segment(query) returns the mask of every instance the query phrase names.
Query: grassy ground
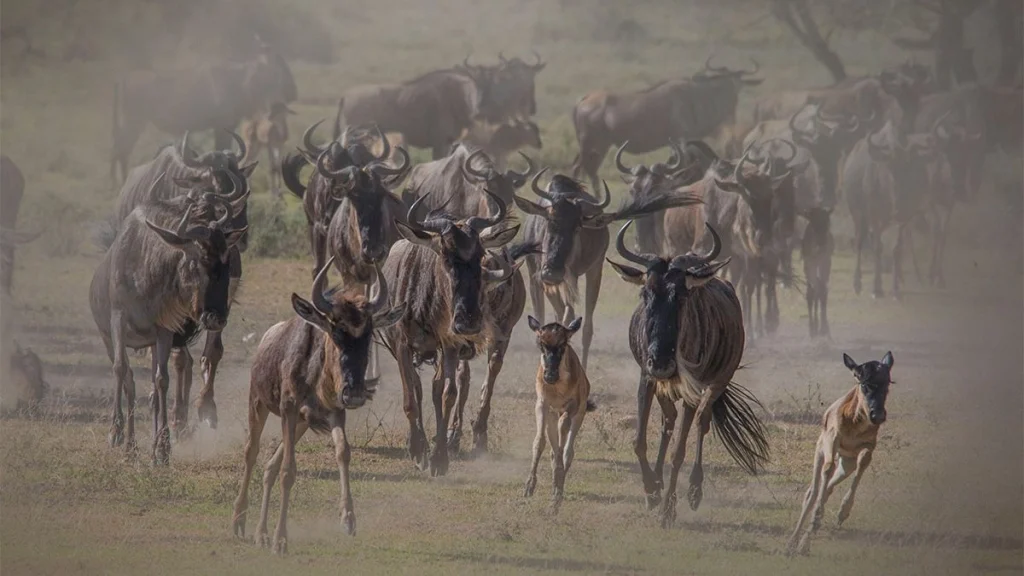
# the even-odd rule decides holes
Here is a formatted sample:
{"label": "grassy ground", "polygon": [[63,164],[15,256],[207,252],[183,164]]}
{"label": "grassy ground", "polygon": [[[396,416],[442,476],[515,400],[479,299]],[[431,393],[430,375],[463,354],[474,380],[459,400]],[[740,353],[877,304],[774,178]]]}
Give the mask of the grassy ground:
{"label": "grassy ground", "polygon": [[[0,147],[23,167],[29,182],[21,226],[46,225],[48,235],[19,252],[14,288],[21,340],[43,356],[54,391],[39,411],[0,419],[0,571],[4,574],[136,574],[155,566],[171,572],[262,574],[298,569],[310,573],[475,573],[564,572],[743,574],[864,573],[911,574],[1021,573],[1022,541],[1021,299],[1019,261],[1019,203],[1007,211],[997,191],[1020,173],[1020,160],[993,159],[982,200],[956,223],[946,291],[924,288],[912,280],[903,302],[852,294],[853,258],[842,238],[834,264],[830,312],[834,341],[808,340],[803,297],[795,290],[781,291],[782,328],[775,337],[749,345],[738,380],[763,400],[773,454],[769,470],[757,478],[746,477],[710,437],[704,501],[697,513],[680,504],[678,526],[665,532],[643,507],[639,475],[631,445],[637,371],[623,331],[636,302],[635,290],[606,269],[589,374],[600,409],[584,425],[562,512],[553,518],[547,510],[548,473],[532,501],[521,497],[533,433],[533,377],[537,358],[526,328],[518,327],[496,392],[488,458],[454,461],[448,477],[433,480],[416,471],[405,455],[405,422],[395,364],[385,357],[381,390],[372,404],[350,416],[358,536],[348,539],[338,525],[338,475],[329,438],[308,436],[301,445],[290,523],[290,556],[282,560],[230,536],[231,509],[240,475],[249,363],[264,329],[290,315],[289,293],[308,291],[309,258],[248,258],[242,294],[225,335],[227,352],[217,391],[221,426],[174,445],[170,468],[153,469],[145,456],[150,439],[148,408],[139,409],[139,459],[105,448],[112,377],[87,305],[87,285],[99,256],[90,243],[90,222],[105,217],[116,195],[107,180],[110,81],[119,61],[62,63],[50,58],[3,74]],[[301,5],[332,29],[339,61],[334,65],[294,64],[301,96],[293,132],[332,112],[339,91],[358,82],[394,80],[461,60],[471,50],[483,60],[536,48],[549,63],[536,82],[544,149],[535,155],[556,168],[567,165],[576,151],[566,113],[580,94],[596,87],[632,88],[671,74],[692,73],[711,50],[738,66],[751,53],[761,60],[767,81],[741,101],[741,114],[756,94],[828,79],[769,17],[698,3],[649,2],[640,10],[612,3],[493,2],[485,10],[457,0],[422,5],[392,1]],[[834,528],[835,497],[809,557],[789,559],[779,554],[800,510],[821,411],[852,384],[840,360],[844,350],[862,362],[890,350],[897,356],[887,424],[850,519],[841,531]],[[851,73],[873,70],[904,57],[878,33],[836,38]],[[148,131],[133,156],[142,162],[166,137]],[[260,481],[250,487],[249,533],[257,522]],[[145,405],[148,361],[135,358],[136,379]],[[261,463],[280,433],[273,419],[265,432]],[[623,36],[616,31],[630,18],[643,33]],[[269,211],[261,170],[255,179],[260,203]],[[621,195],[614,168],[605,163],[603,173]],[[57,44],[59,27],[38,32]],[[836,228],[848,226],[839,212]]]}

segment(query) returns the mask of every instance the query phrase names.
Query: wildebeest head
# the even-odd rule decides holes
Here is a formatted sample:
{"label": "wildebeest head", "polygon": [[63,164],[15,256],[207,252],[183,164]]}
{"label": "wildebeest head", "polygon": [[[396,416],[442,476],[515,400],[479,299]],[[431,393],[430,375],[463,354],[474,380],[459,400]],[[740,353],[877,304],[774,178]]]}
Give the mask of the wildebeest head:
{"label": "wildebeest head", "polygon": [[630,185],[629,194],[633,196],[646,196],[653,193],[663,191],[690,183],[701,175],[700,162],[696,160],[684,162],[686,155],[676,142],[669,140],[669,145],[672,151],[667,163],[657,162],[648,167],[642,164],[629,168],[622,162],[622,154],[630,141],[626,140],[619,148],[615,156],[615,166],[623,176],[623,180]]}
{"label": "wildebeest head", "polygon": [[[868,154],[873,161],[884,164],[892,175],[896,186],[901,190],[918,192],[928,186],[927,182],[929,165],[945,170],[941,165],[947,162],[945,155],[938,145],[937,133],[942,118],[930,133],[905,135],[889,121],[878,131],[867,136],[866,141]],[[949,185],[949,181],[942,184]]]}
{"label": "wildebeest head", "polygon": [[[512,202],[515,190],[525,185],[530,174],[534,169],[533,161],[525,153],[519,153],[527,163],[527,170],[522,173],[509,169],[503,173],[495,168],[493,163],[483,150],[476,150],[467,156],[461,166],[462,175],[469,183],[481,184],[500,198],[507,204]],[[483,166],[482,170],[473,167],[473,161],[477,158],[481,159]]]}
{"label": "wildebeest head", "polygon": [[621,278],[626,281],[641,286],[639,328],[645,334],[647,346],[642,352],[642,367],[652,377],[662,380],[673,379],[678,373],[677,350],[684,331],[680,323],[682,306],[694,290],[711,280],[729,261],[714,262],[721,249],[721,240],[711,225],[705,224],[713,239],[713,245],[707,256],[691,253],[670,259],[648,254],[633,253],[625,245],[624,236],[632,221],[628,221],[620,230],[615,241],[618,254],[628,261],[640,265],[640,269],[608,260]]}
{"label": "wildebeest head", "polygon": [[[790,156],[784,160],[768,154],[756,161],[752,159],[753,143],[748,146],[741,158],[735,165],[732,180],[715,180],[717,186],[723,190],[739,194],[750,207],[755,231],[753,241],[756,249],[772,244],[775,225],[778,220],[787,231],[792,228],[795,203],[793,189],[793,176],[807,166],[805,162],[802,166],[793,166],[789,164],[796,156],[796,147],[786,140],[778,140],[791,150]],[[749,172],[744,169],[746,163],[754,164],[755,169]]]}
{"label": "wildebeest head", "polygon": [[[964,199],[968,197],[967,183],[971,160],[983,151],[982,132],[969,133],[963,121],[953,122],[950,117],[954,110],[949,110],[937,119],[933,127],[936,145],[943,153],[944,158],[948,163],[952,188],[957,198]],[[933,170],[941,167],[932,166]]]}
{"label": "wildebeest head", "polygon": [[881,361],[870,361],[863,364],[858,364],[848,355],[844,353],[843,357],[844,365],[851,371],[858,382],[858,391],[867,407],[870,421],[875,425],[880,425],[886,421],[887,416],[885,404],[891,382],[891,371],[894,361],[891,351],[888,351]]}
{"label": "wildebeest head", "polygon": [[582,317],[578,316],[566,327],[556,321],[543,326],[534,316],[528,316],[528,326],[536,333],[536,341],[541,354],[541,363],[544,382],[549,385],[556,384],[559,380],[560,370],[564,354],[571,338],[582,326]]}
{"label": "wildebeest head", "polygon": [[535,63],[530,64],[519,58],[505,59],[503,54],[499,52],[499,59],[500,65],[496,72],[494,80],[494,97],[499,104],[511,117],[522,118],[527,118],[536,114],[535,85],[535,77],[546,65],[538,53],[534,52]]}
{"label": "wildebeest head", "polygon": [[830,219],[833,207],[813,206],[813,207],[800,211],[799,215],[807,220],[807,227],[805,231],[805,236],[809,236],[814,240],[814,244],[818,246],[824,245],[830,232]]}
{"label": "wildebeest head", "polygon": [[758,86],[765,80],[762,78],[750,78],[758,73],[760,66],[756,60],[751,58],[754,68],[751,70],[732,70],[724,66],[719,67],[711,66],[712,55],[705,60],[704,69],[693,75],[692,80],[699,82],[709,82],[728,83],[734,86],[736,91],[745,86]]}
{"label": "wildebeest head", "polygon": [[[203,272],[203,293],[195,296],[193,313],[197,315],[204,328],[211,331],[221,331],[226,324],[228,312],[230,276],[229,254],[232,248],[238,244],[247,231],[247,227],[235,228],[232,223],[234,216],[231,202],[220,194],[206,193],[197,200],[191,197],[187,199],[188,205],[175,230],[166,229],[147,219],[146,223],[166,245],[179,250],[188,250],[193,246],[198,249],[198,263]],[[218,210],[224,212],[220,217],[210,221],[198,215],[215,214]],[[246,190],[245,195],[236,200],[244,202],[248,194]]]}
{"label": "wildebeest head", "polygon": [[427,247],[437,255],[437,272],[444,277],[451,290],[449,296],[452,332],[458,335],[471,336],[479,333],[483,328],[483,305],[485,291],[502,283],[514,273],[519,264],[514,268],[504,259],[499,259],[502,270],[485,270],[482,264],[486,249],[501,246],[513,240],[520,226],[515,225],[499,229],[497,225],[504,222],[507,206],[498,196],[484,189],[496,209],[494,216],[458,219],[444,212],[444,207],[433,210],[420,222],[415,214],[419,206],[428,195],[420,196],[410,207],[407,215],[408,225],[397,220],[395,222],[401,235],[409,242]]}
{"label": "wildebeest head", "polygon": [[268,102],[278,101],[286,103],[294,102],[297,98],[297,87],[290,68],[284,58],[268,44],[259,39],[260,51],[255,61],[255,70],[249,80],[248,89],[256,95]]}
{"label": "wildebeest head", "polygon": [[[390,306],[386,281],[378,266],[376,270],[376,280],[371,297],[368,301],[362,294],[350,294],[338,289],[326,290],[327,275],[335,260],[333,256],[315,277],[310,300],[306,300],[296,294],[292,293],[292,305],[298,316],[327,335],[339,352],[334,394],[335,407],[346,409],[362,407],[375,391],[366,388],[365,375],[374,331],[386,328],[400,320],[405,311],[405,305]],[[336,367],[324,367],[330,371]]]}

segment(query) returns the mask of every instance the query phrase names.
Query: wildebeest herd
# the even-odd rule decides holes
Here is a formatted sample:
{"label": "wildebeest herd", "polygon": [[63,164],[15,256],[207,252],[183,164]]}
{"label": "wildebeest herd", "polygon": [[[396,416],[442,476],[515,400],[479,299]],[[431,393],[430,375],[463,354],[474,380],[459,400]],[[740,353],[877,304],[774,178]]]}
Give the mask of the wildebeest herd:
{"label": "wildebeest herd", "polygon": [[[620,221],[610,265],[622,280],[639,286],[629,330],[622,333],[639,368],[635,447],[646,501],[667,528],[676,518],[677,484],[691,427],[697,436],[686,500],[695,511],[703,498],[703,442],[713,425],[725,449],[752,475],[768,463],[770,439],[755,410],[757,398],[733,380],[748,341],[770,335],[780,326],[776,287],[804,285],[811,337],[827,337],[833,210],[844,197],[854,224],[857,260],[852,285],[861,292],[861,252],[874,251],[873,295],[883,296],[882,232],[896,228],[891,291],[898,297],[904,281],[903,252],[915,221],[927,215],[933,228],[928,280],[942,286],[946,234],[954,204],[977,193],[981,160],[990,147],[1020,147],[1019,130],[1006,130],[1019,110],[1020,91],[972,84],[938,92],[924,66],[907,64],[830,86],[770,95],[756,102],[753,124],[736,121],[739,91],[760,84],[758,63],[746,71],[705,63],[700,72],[630,93],[596,90],[581,97],[571,112],[580,152],[567,175],[509,155],[524,146],[541,147],[533,85],[545,62],[500,57],[495,66],[464,63],[401,83],[350,88],[339,98],[332,140],[316,143],[317,122],[306,129],[295,152],[284,154],[289,106],[298,94],[286,61],[266,46],[253,62],[195,69],[192,83],[153,74],[127,78],[115,89],[113,175],[125,175],[89,292],[91,309],[114,370],[115,392],[109,444],[135,450],[135,386],[127,349],[149,349],[153,368],[151,457],[156,464],[169,463],[173,431],[186,431],[193,363],[188,346],[205,331],[197,417],[216,428],[215,376],[247,245],[250,180],[260,148],[267,148],[274,192],[280,183],[301,200],[308,223],[312,285],[308,293],[290,295],[296,316],[267,329],[252,360],[244,473],[232,515],[235,535],[245,536],[249,485],[267,415],[280,415],[283,439],[266,466],[257,541],[284,553],[290,492],[296,477],[295,445],[307,430],[331,435],[340,472],[342,525],[355,534],[345,414],[372,399],[380,376],[377,346],[387,350],[399,366],[410,459],[431,476],[445,475],[461,446],[472,358],[485,358],[487,371],[472,432],[472,454],[486,452],[492,395],[511,336],[531,298],[534,313],[527,321],[541,351],[536,376],[536,436],[525,494],[531,496],[545,443],[552,449],[553,505],[559,506],[584,414],[595,409],[586,372],[611,225]],[[838,516],[844,522],[884,421],[893,355],[861,364],[843,355],[858,384],[827,410],[814,458],[814,474],[789,550],[804,551],[834,486],[850,475],[854,479]],[[128,154],[147,122],[181,138],[141,165],[126,171]],[[616,210],[597,170],[611,147],[629,193]],[[647,425],[655,400],[663,413],[661,439],[653,467],[647,456]],[[3,157],[4,217],[24,183],[16,166]],[[433,441],[428,439],[419,371],[430,365],[434,423]],[[25,239],[3,220],[4,293],[9,293],[13,245]],[[280,516],[272,538],[267,527],[270,492],[278,475],[282,486]],[[668,147],[668,161],[629,166],[622,154],[648,152]],[[217,134],[215,150],[197,153],[188,132],[208,129]],[[434,160],[413,166],[405,146],[430,149]],[[667,486],[663,469],[674,432],[676,439]],[[792,252],[799,248],[804,279],[793,271]],[[702,140],[725,133],[720,150]],[[545,323],[545,301],[554,309],[554,322]],[[625,237],[633,224],[637,238],[632,248]],[[570,341],[581,330],[579,355]],[[342,285],[330,287],[332,270]]]}

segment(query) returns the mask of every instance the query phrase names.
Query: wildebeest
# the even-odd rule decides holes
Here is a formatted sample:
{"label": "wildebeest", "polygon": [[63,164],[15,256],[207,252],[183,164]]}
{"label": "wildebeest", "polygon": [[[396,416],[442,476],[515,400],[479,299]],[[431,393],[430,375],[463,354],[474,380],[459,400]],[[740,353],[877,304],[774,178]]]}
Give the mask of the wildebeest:
{"label": "wildebeest", "polygon": [[723,126],[733,123],[740,89],[745,86],[756,86],[764,80],[747,77],[757,73],[759,66],[750,71],[733,71],[723,67],[711,67],[709,58],[702,72],[690,78],[663,81],[638,92],[616,93],[605,90],[594,91],[584,96],[573,106],[572,117],[580,152],[573,164],[573,176],[578,177],[583,173],[589,178],[594,188],[598,187],[597,171],[609,147],[629,142],[624,151],[634,154],[646,153],[662,147],[672,140],[705,138]]}
{"label": "wildebeest", "polygon": [[529,315],[528,326],[534,331],[541,356],[535,380],[536,398],[535,412],[536,418],[536,435],[533,443],[531,467],[524,491],[526,497],[532,496],[536,486],[538,464],[544,448],[546,434],[552,453],[552,507],[556,512],[564,495],[564,481],[574,459],[574,446],[586,413],[597,408],[590,398],[590,383],[579,359],[569,341],[580,328],[582,319],[578,317],[567,326],[554,322],[542,326],[539,320]]}
{"label": "wildebeest", "polygon": [[0,290],[10,295],[12,291],[15,256],[15,249],[17,245],[30,241],[42,233],[16,233],[17,219],[24,193],[25,183],[24,175],[15,163],[7,155],[0,155]]}
{"label": "wildebeest", "polygon": [[459,142],[474,150],[479,148],[492,160],[496,169],[503,172],[506,168],[508,155],[524,147],[529,147],[540,150],[543,146],[538,126],[534,122],[514,119],[509,122],[497,125],[492,125],[478,122],[470,129],[465,132]]}
{"label": "wildebeest", "polygon": [[445,211],[457,217],[485,216],[488,211],[488,198],[483,190],[488,190],[508,205],[512,204],[514,191],[524,185],[534,168],[533,161],[524,154],[520,153],[527,163],[527,171],[499,170],[488,155],[481,149],[473,150],[465,145],[457,145],[451,154],[441,159],[417,165],[410,170],[403,194],[404,199],[408,204],[423,197],[423,207],[431,210],[444,206]]}
{"label": "wildebeest", "polygon": [[[102,240],[103,248],[109,248],[126,218],[138,207],[153,201],[170,200],[184,195],[195,189],[208,189],[223,196],[232,206],[231,229],[243,231],[240,237],[229,249],[229,268],[230,272],[228,310],[236,295],[242,276],[241,253],[246,250],[248,240],[247,197],[249,189],[248,180],[256,166],[256,162],[240,165],[247,152],[244,142],[236,133],[228,131],[228,135],[232,137],[240,148],[238,152],[223,150],[196,154],[188,144],[189,132],[185,133],[179,147],[166,146],[150,161],[131,169],[116,200],[113,227]],[[224,350],[222,336],[219,331],[208,331],[200,364],[204,382],[202,391],[196,401],[199,419],[216,428],[218,417],[214,394],[216,372]],[[185,391],[185,401],[191,386],[192,358],[187,346],[176,345],[172,356],[179,379],[185,379],[178,389]],[[188,416],[187,404],[182,403],[175,411],[175,425],[181,432]]]}
{"label": "wildebeest", "polygon": [[443,158],[448,152],[450,147],[476,119],[493,116],[492,83],[490,75],[467,67],[434,71],[400,84],[363,85],[351,88],[339,99],[333,138],[340,139],[343,125],[376,125],[384,132],[400,132],[408,146],[432,149],[433,159]]}
{"label": "wildebeest", "polygon": [[127,173],[130,153],[146,125],[151,122],[160,131],[176,136],[188,131],[215,130],[215,149],[227,148],[224,130],[233,130],[243,118],[251,116],[275,102],[291,103],[297,99],[297,89],[290,69],[282,57],[267,45],[261,43],[260,53],[250,61],[209,63],[190,68],[163,71],[141,70],[134,72],[115,83],[113,105],[113,151],[110,168],[110,179],[116,182],[118,166],[123,178]]}
{"label": "wildebeest", "polygon": [[[787,553],[807,553],[809,546],[809,538],[820,527],[826,502],[836,486],[852,474],[853,478],[850,489],[844,497],[838,516],[839,526],[849,517],[858,485],[871,460],[877,441],[880,427],[887,419],[885,404],[892,380],[891,371],[894,361],[891,350],[881,360],[858,364],[847,354],[843,355],[844,364],[853,374],[858,384],[828,408],[822,418],[822,430],[816,445],[811,485],[806,492],[800,518],[788,544]],[[814,516],[810,529],[805,532],[804,528],[813,508]],[[838,455],[838,470],[835,464]]]}
{"label": "wildebeest", "polygon": [[[368,299],[361,293],[338,289],[326,290],[328,272],[332,264],[329,260],[314,279],[310,301],[292,293],[291,302],[297,316],[274,325],[265,332],[252,364],[248,410],[248,434],[245,446],[245,463],[239,493],[234,505],[233,528],[235,535],[244,538],[250,479],[258,455],[260,438],[268,416],[273,413],[282,419],[282,441],[265,468],[261,513],[256,535],[257,542],[263,546],[272,545],[275,552],[287,553],[287,517],[291,490],[296,476],[295,447],[308,428],[318,433],[331,432],[340,479],[342,524],[349,535],[354,535],[356,527],[349,472],[351,452],[345,429],[346,411],[362,407],[375,391],[364,381],[374,330],[387,328],[404,314],[404,305],[390,306],[386,281],[378,272],[376,293]],[[267,526],[270,492],[280,472],[282,491],[280,515],[273,540],[268,539]]]}
{"label": "wildebeest", "polygon": [[[409,454],[422,469],[430,468],[431,475],[446,475],[449,460],[446,431],[458,394],[457,371],[459,360],[471,358],[489,340],[494,338],[497,329],[488,304],[487,290],[508,280],[515,271],[503,257],[496,260],[502,270],[485,269],[482,264],[486,249],[507,244],[517,233],[519,225],[499,227],[506,217],[506,205],[500,198],[488,192],[495,209],[493,216],[457,218],[440,210],[431,210],[421,221],[415,214],[425,198],[421,197],[408,209],[407,224],[396,221],[403,238],[393,246],[384,266],[384,274],[394,291],[394,301],[407,303],[406,313],[400,322],[384,332],[385,343],[398,363],[403,389],[404,409],[410,425]],[[434,449],[427,463],[427,441],[422,418],[422,388],[413,357],[423,360],[435,360],[436,367],[431,388],[436,420]]]}
{"label": "wildebeest", "polygon": [[612,222],[649,214],[667,208],[697,204],[701,201],[690,194],[665,194],[629,197],[616,212],[604,213],[612,200],[607,184],[603,182],[604,198],[600,203],[587,193],[580,182],[561,174],[554,175],[545,190],[537,184],[546,168],[536,174],[531,183],[532,190],[544,203],[540,204],[518,196],[514,197],[516,205],[527,215],[524,239],[528,242],[535,242],[543,246],[543,256],[527,258],[531,298],[535,317],[543,322],[545,309],[544,300],[545,293],[552,304],[557,320],[567,325],[574,317],[577,305],[579,277],[586,276],[582,333],[582,365],[587,369],[589,351],[593,336],[593,316],[599,294],[603,270],[602,259],[609,242],[608,225]]}
{"label": "wildebeest", "polygon": [[929,170],[929,163],[942,162],[944,154],[933,146],[934,134],[919,134],[907,135],[888,120],[883,128],[866,136],[856,144],[844,163],[842,181],[849,210],[854,223],[857,254],[853,280],[854,291],[859,295],[861,288],[861,254],[865,243],[869,238],[875,251],[874,297],[883,297],[882,280],[882,233],[893,223],[897,224],[898,234],[893,250],[893,295],[899,297],[902,278],[902,263],[903,247],[909,223],[925,210],[930,188],[947,184],[929,181],[931,176],[942,176],[945,171],[941,168]]}
{"label": "wildebeest", "polygon": [[[640,368],[636,437],[633,445],[640,464],[648,507],[653,508],[661,499],[664,461],[678,412],[675,403],[683,400],[683,417],[661,515],[662,526],[668,528],[675,520],[676,484],[685,453],[688,432],[696,419],[697,425],[696,455],[688,493],[690,508],[696,510],[702,498],[704,439],[714,421],[717,435],[731,456],[748,472],[756,473],[769,458],[769,448],[764,427],[749,404],[758,402],[747,390],[731,380],[741,361],[745,340],[741,308],[731,283],[714,276],[729,261],[715,262],[722,247],[717,233],[708,224],[713,246],[705,256],[691,252],[671,258],[632,253],[623,243],[628,221],[617,234],[616,249],[621,257],[642,267],[638,268],[609,261],[623,280],[641,286],[641,299],[630,320],[629,339],[631,351]],[[647,460],[647,428],[652,402],[656,397],[663,411],[663,432],[654,471]]]}
{"label": "wildebeest", "polygon": [[506,118],[524,120],[536,114],[535,83],[536,75],[546,67],[539,54],[533,53],[535,61],[530,64],[519,58],[505,59],[503,54],[499,52],[499,65],[495,72],[493,98],[502,117]]}
{"label": "wildebeest", "polygon": [[271,193],[280,198],[280,189],[282,149],[288,138],[287,115],[296,114],[282,102],[273,102],[268,111],[262,111],[251,117],[243,120],[239,130],[247,149],[247,154],[242,163],[255,159],[264,148],[267,150],[268,170],[270,177]]}
{"label": "wildebeest", "polygon": [[831,270],[831,261],[834,248],[834,242],[830,227],[831,207],[827,208],[818,206],[799,212],[807,221],[800,247],[806,283],[806,292],[805,296],[808,310],[809,333],[810,337],[821,336],[829,337],[830,333],[827,314],[828,286]]}
{"label": "wildebeest", "polygon": [[[110,440],[112,447],[124,444],[124,417],[121,406],[122,394],[128,401],[127,446],[131,451],[135,446],[134,423],[135,385],[125,349],[155,348],[152,354],[154,391],[152,396],[153,430],[152,456],[155,462],[168,464],[170,453],[170,432],[167,419],[168,363],[172,348],[182,349],[200,327],[212,332],[220,332],[226,325],[229,308],[231,250],[246,232],[246,228],[233,228],[232,204],[219,194],[203,194],[194,200],[192,195],[165,200],[154,200],[136,207],[121,224],[117,236],[95,271],[90,288],[90,307],[113,366],[116,385]],[[182,380],[179,376],[175,412],[184,404]],[[209,216],[219,211],[224,213],[215,219]]]}

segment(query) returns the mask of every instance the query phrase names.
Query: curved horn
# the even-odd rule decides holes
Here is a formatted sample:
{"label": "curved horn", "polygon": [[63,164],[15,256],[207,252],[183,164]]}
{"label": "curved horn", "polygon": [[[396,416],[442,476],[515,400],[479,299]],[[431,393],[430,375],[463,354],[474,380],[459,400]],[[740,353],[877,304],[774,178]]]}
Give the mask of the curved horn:
{"label": "curved horn", "polygon": [[232,130],[228,129],[223,130],[233,139],[238,146],[240,151],[236,157],[239,161],[245,158],[248,151],[244,141],[237,133]]}
{"label": "curved horn", "polygon": [[533,191],[537,196],[550,202],[554,202],[554,198],[539,186],[539,179],[548,169],[548,167],[544,167],[534,175],[531,181],[531,187]]}
{"label": "curved horn", "polygon": [[704,69],[711,72],[722,73],[729,72],[728,67],[714,67],[710,65],[711,61],[715,55],[713,54],[709,55],[704,64]]}
{"label": "curved horn", "polygon": [[325,295],[328,272],[334,262],[335,258],[333,255],[325,264],[314,279],[311,291],[311,302],[317,310],[323,314],[328,315],[331,313],[333,307],[331,303]]}
{"label": "curved horn", "polygon": [[630,262],[643,266],[645,270],[654,264],[658,258],[653,258],[647,255],[643,255],[631,252],[625,245],[625,234],[628,228],[633,224],[634,220],[630,219],[621,227],[616,237],[616,249],[621,257]]}
{"label": "curved horn", "polygon": [[369,302],[369,312],[371,316],[383,311],[388,307],[389,299],[387,283],[379,263],[374,265],[375,277],[374,289],[371,291],[372,296]]}
{"label": "curved horn", "polygon": [[593,202],[581,196],[578,201],[598,208],[603,210],[605,208],[609,205],[611,201],[611,197],[609,189],[605,180],[601,180],[604,188],[604,200],[599,203],[597,202]]}
{"label": "curved horn", "polygon": [[535,63],[530,67],[536,70],[542,68],[545,64],[542,59],[539,53],[535,50],[531,50],[531,51],[535,58]]}
{"label": "curved horn", "polygon": [[[807,141],[809,143],[813,143],[816,138],[816,134],[812,131],[803,130],[797,127],[796,121],[799,116],[808,106],[806,103],[804,106],[790,117],[788,124],[789,129],[793,135]],[[816,115],[820,115],[821,110],[819,106]]]}
{"label": "curved horn", "polygon": [[499,284],[509,279],[516,271],[521,263],[514,267],[509,262],[503,255],[497,255],[493,258],[498,264],[501,270],[485,270],[486,281],[490,283]]}
{"label": "curved horn", "polygon": [[222,195],[206,193],[202,198],[211,205],[218,205],[224,208],[225,212],[222,216],[211,223],[209,227],[225,230],[228,224],[234,216],[231,203],[226,200]]}
{"label": "curved horn", "polygon": [[234,171],[230,170],[226,171],[226,173],[232,184],[232,189],[230,193],[223,195],[228,202],[234,202],[238,200],[248,193],[249,189],[244,180],[240,178]]}
{"label": "curved horn", "polygon": [[507,212],[507,205],[502,199],[484,187],[483,191],[487,196],[492,204],[497,206],[497,211],[492,217],[472,217],[467,220],[467,225],[471,228],[477,231],[481,231],[488,227],[496,225],[504,220]]}
{"label": "curved horn", "polygon": [[391,176],[401,174],[407,169],[410,163],[410,157],[407,151],[402,146],[396,146],[395,150],[401,155],[403,160],[401,165],[394,168],[387,166],[384,160],[373,161],[367,168],[374,173],[383,176]]}
{"label": "curved horn", "polygon": [[755,143],[751,142],[747,147],[740,159],[736,164],[734,170],[734,178],[740,187],[740,190],[743,195],[747,195],[747,189],[746,180],[743,174],[742,166],[749,161],[750,153]]}
{"label": "curved horn", "polygon": [[512,185],[517,188],[522,186],[526,181],[529,176],[534,170],[535,166],[531,158],[526,154],[520,151],[519,154],[527,163],[528,166],[525,172],[517,172],[510,169],[506,170],[505,175]]}
{"label": "curved horn", "polygon": [[188,140],[190,132],[186,130],[180,144],[179,153],[184,164],[188,167],[194,169],[199,169],[204,168],[203,164],[197,161],[195,157],[195,152],[188,146]]}
{"label": "curved horn", "polygon": [[[408,209],[406,217],[407,226],[415,231],[420,232],[435,234],[439,233],[438,226],[433,223],[433,220],[426,218],[423,220],[416,220],[415,215],[416,211],[422,202],[430,195],[425,193],[417,198]],[[442,207],[430,212],[428,216],[442,210],[451,200],[450,196]]]}
{"label": "curved horn", "polygon": [[705,261],[710,262],[717,258],[721,251],[721,240],[718,234],[708,222],[705,222],[705,226],[712,237],[713,243],[710,252],[704,257]]}
{"label": "curved horn", "polygon": [[[303,145],[307,151],[314,155],[319,155],[325,150],[312,143],[312,137],[313,133],[318,126],[326,120],[322,118],[307,128],[304,133],[302,139]],[[346,134],[348,129],[346,127]]]}
{"label": "curved horn", "polygon": [[753,70],[747,71],[743,70],[737,71],[737,74],[742,75],[754,75],[758,73],[760,69],[760,64],[755,58],[751,57],[750,59],[754,66]]}
{"label": "curved horn", "polygon": [[796,157],[797,153],[797,149],[795,145],[790,141],[783,138],[774,138],[769,141],[776,141],[784,145],[790,149],[790,153],[789,157],[782,160],[787,164],[792,161]]}
{"label": "curved horn", "polygon": [[348,169],[355,168],[351,166],[333,171],[327,168],[325,164],[329,150],[330,149],[324,149],[319,155],[316,163],[319,174],[325,178],[330,179],[336,179],[340,180],[342,184],[347,184],[354,174]]}
{"label": "curved horn", "polygon": [[622,154],[629,142],[627,139],[619,148],[616,153],[615,158],[615,163],[616,167],[621,173],[629,175],[635,175],[633,171],[634,169],[627,168],[622,162]]}
{"label": "curved horn", "polygon": [[669,172],[676,172],[682,165],[683,153],[677,142],[669,138],[669,145],[672,152],[666,167]]}
{"label": "curved horn", "polygon": [[378,124],[374,124],[374,128],[382,142],[382,150],[381,154],[377,158],[377,160],[383,161],[389,158],[391,153],[391,145],[388,139],[384,133],[383,133]]}
{"label": "curved horn", "polygon": [[[465,175],[467,175],[483,180],[488,180],[490,175],[486,172],[478,171],[472,168],[472,163],[473,159],[479,156],[486,156],[482,149],[477,149],[468,156],[465,159],[461,167]],[[471,180],[474,178],[467,178],[467,180]]]}

